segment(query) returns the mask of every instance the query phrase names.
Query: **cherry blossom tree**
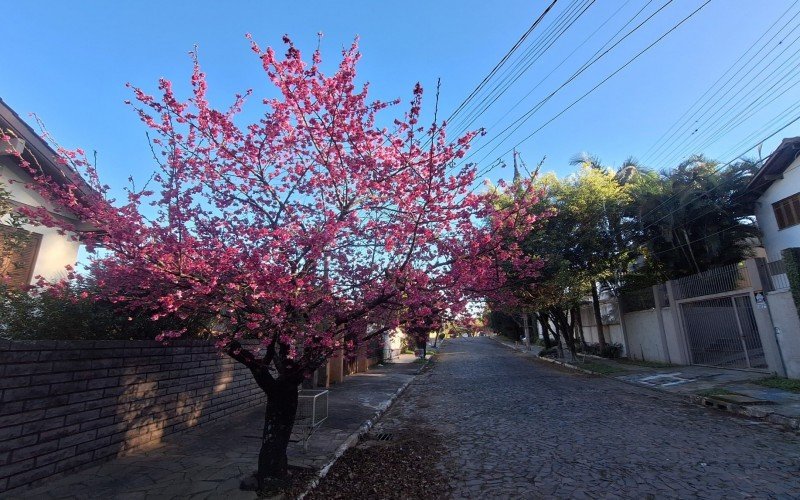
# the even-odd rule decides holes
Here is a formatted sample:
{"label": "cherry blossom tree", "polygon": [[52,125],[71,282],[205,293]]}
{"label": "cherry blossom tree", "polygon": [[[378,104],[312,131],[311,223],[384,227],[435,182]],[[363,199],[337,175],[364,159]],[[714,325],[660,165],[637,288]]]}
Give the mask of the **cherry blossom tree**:
{"label": "cherry blossom tree", "polygon": [[[512,264],[524,273],[536,273],[542,263],[520,252],[516,243],[539,217],[532,203],[496,211],[498,192],[474,193],[475,166],[458,164],[477,132],[469,133],[448,143],[444,124],[420,125],[422,88],[417,84],[407,112],[388,127],[378,126],[379,112],[398,104],[368,100],[368,85],[356,85],[357,43],[342,52],[342,60],[331,75],[323,74],[319,49],[307,63],[288,37],[284,58],[248,39],[277,97],[249,100],[252,90],[236,96],[231,106],[220,110],[208,103],[206,78],[195,56],[190,97],[180,100],[169,81],[160,80],[158,98],[135,86],[132,105],[149,130],[158,168],[143,188],[128,187],[126,200],[113,200],[82,151],[59,150],[63,161],[85,175],[95,191],[79,191],[73,183],[47,177],[30,164],[36,190],[99,230],[84,233],[43,211],[29,210],[28,216],[79,235],[91,251],[104,248],[97,278],[105,298],[150,311],[152,318],[205,319],[219,349],[247,367],[267,396],[264,437],[258,463],[258,484],[287,475],[286,451],[296,412],[298,385],[338,350],[356,349],[359,343],[402,326],[426,329],[444,306],[456,313],[471,296],[502,293],[505,276],[496,263]],[[242,109],[253,100],[264,108],[258,120],[245,124]],[[182,336],[183,329],[162,332],[158,338],[165,341]]]}

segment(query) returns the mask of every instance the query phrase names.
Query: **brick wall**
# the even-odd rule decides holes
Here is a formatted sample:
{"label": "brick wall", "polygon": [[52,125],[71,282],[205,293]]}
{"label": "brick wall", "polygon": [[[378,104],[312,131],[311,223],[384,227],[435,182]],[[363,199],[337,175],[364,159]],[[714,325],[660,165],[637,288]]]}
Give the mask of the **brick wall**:
{"label": "brick wall", "polygon": [[264,403],[265,398],[246,368],[217,352],[211,343],[197,341],[180,341],[168,347],[153,341],[54,341],[18,342],[0,341],[0,493],[93,462],[159,444],[162,437]]}

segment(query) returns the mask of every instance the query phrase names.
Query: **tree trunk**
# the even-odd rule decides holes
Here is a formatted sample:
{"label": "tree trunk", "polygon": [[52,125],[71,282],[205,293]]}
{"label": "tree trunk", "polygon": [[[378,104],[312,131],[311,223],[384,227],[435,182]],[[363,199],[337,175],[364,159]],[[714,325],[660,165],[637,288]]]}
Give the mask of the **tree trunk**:
{"label": "tree trunk", "polygon": [[701,272],[693,251],[690,239],[689,241],[689,236],[685,228],[682,231],[684,235],[686,242],[688,251],[690,255],[694,266],[697,273]]}
{"label": "tree trunk", "polygon": [[538,313],[537,318],[541,326],[542,336],[543,341],[546,349],[552,348],[552,343],[549,334],[547,326],[547,320],[546,315],[542,313]]}
{"label": "tree trunk", "polygon": [[555,307],[551,309],[551,316],[554,320],[559,331],[561,338],[563,338],[571,355],[575,360],[576,356],[574,337],[572,327],[569,323],[569,319],[566,312],[559,308]]}
{"label": "tree trunk", "polygon": [[606,349],[606,341],[604,336],[601,313],[600,309],[599,296],[596,282],[592,280],[591,289],[594,313],[598,332],[598,339],[601,355]]}
{"label": "tree trunk", "polygon": [[577,316],[576,317],[576,323],[582,348],[585,354],[587,350],[587,344],[584,333],[583,328],[581,308],[579,304],[576,309]]}
{"label": "tree trunk", "polygon": [[550,323],[550,314],[547,312],[540,312],[540,322],[545,329],[545,331],[549,331],[553,335],[559,358],[563,358],[563,347],[560,334],[559,333],[558,328],[553,328]]}
{"label": "tree trunk", "polygon": [[266,391],[268,400],[266,407],[261,449],[259,454],[257,478],[259,489],[263,489],[268,480],[283,480],[287,477],[288,469],[287,449],[295,419],[298,402],[298,384],[281,380],[274,380]]}
{"label": "tree trunk", "polygon": [[572,320],[572,337],[576,343],[580,340],[583,335],[583,327],[581,324],[581,306],[577,306],[570,309],[569,313]]}

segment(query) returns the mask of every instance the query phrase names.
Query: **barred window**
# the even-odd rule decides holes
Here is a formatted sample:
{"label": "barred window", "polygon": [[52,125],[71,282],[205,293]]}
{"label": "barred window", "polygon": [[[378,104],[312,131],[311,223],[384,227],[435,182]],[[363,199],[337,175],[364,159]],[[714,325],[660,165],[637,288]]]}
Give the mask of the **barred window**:
{"label": "barred window", "polygon": [[796,194],[773,203],[773,208],[779,229],[783,229],[789,227],[800,224],[800,193],[796,193]]}

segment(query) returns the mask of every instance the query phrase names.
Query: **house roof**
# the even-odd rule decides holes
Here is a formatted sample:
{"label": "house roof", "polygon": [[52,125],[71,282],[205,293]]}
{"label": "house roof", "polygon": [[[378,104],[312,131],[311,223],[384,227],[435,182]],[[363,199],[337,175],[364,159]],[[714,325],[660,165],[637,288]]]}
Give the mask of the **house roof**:
{"label": "house roof", "polygon": [[83,178],[68,165],[57,160],[59,156],[47,142],[4,101],[0,97],[0,129],[10,129],[20,138],[25,141],[25,151],[22,156],[32,155],[41,167],[44,173],[60,183],[71,183],[77,185],[81,192],[88,194],[94,191]]}
{"label": "house roof", "polygon": [[768,159],[745,188],[745,192],[749,198],[754,200],[758,198],[777,180],[781,179],[784,171],[793,163],[800,153],[800,137],[784,138],[780,144],[770,155]]}

